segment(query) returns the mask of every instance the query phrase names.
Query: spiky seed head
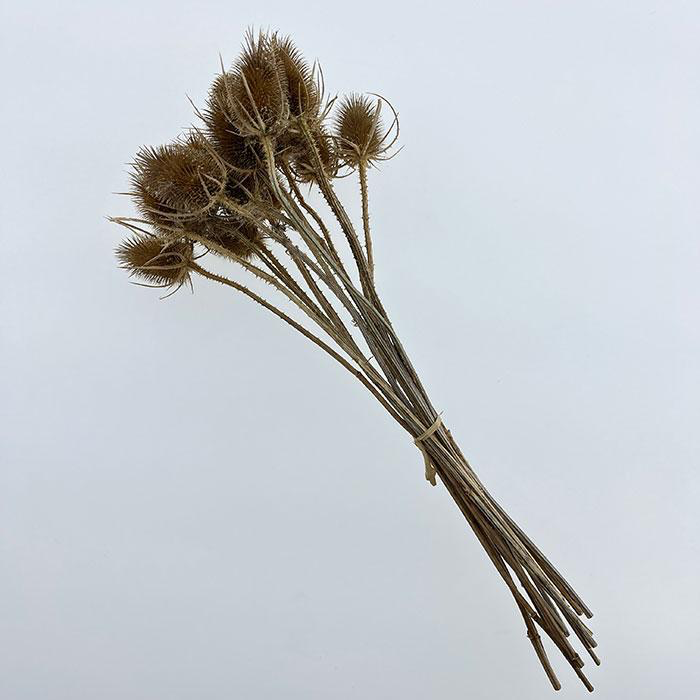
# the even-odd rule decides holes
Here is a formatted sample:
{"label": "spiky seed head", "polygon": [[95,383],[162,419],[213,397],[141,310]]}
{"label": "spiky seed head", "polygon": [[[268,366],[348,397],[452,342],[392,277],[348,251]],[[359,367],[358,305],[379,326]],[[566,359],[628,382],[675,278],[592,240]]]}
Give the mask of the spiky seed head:
{"label": "spiky seed head", "polygon": [[321,92],[314,78],[313,73],[290,37],[282,37],[277,39],[279,58],[286,78],[289,107],[292,116],[297,117],[303,114],[309,119],[314,119],[318,117],[321,99]]}
{"label": "spiky seed head", "polygon": [[374,102],[364,95],[352,94],[343,98],[339,106],[334,125],[334,134],[337,144],[339,157],[348,167],[355,168],[361,163],[370,164],[377,160],[381,159],[385,152],[386,133],[379,117],[381,101]]}
{"label": "spiky seed head", "polygon": [[231,85],[234,78],[231,73],[224,73],[217,76],[210,89],[206,106],[201,115],[204,121],[207,133],[212,144],[223,160],[239,175],[255,169],[258,163],[251,141],[240,134],[235,124],[235,113],[233,107],[233,96]]}
{"label": "spiky seed head", "polygon": [[198,135],[194,134],[164,146],[143,148],[137,155],[133,164],[132,181],[133,187],[132,194],[143,214],[158,225],[165,221],[174,222],[190,216],[197,216],[211,206],[215,197],[226,185],[226,171],[213,155],[212,148]]}
{"label": "spiky seed head", "polygon": [[[241,258],[249,259],[255,256],[263,243],[264,237],[260,229],[251,221],[224,211],[209,214],[207,218],[196,222],[193,228],[194,232],[205,238],[212,243]],[[211,251],[219,255],[224,254],[212,246]]]}
{"label": "spiky seed head", "polygon": [[284,130],[288,123],[290,111],[288,97],[288,88],[286,75],[282,62],[276,36],[260,32],[257,36],[250,32],[229,79],[224,81],[232,120],[239,133],[243,136],[275,136]]}
{"label": "spiky seed head", "polygon": [[231,253],[244,259],[249,259],[255,256],[263,240],[263,237],[258,227],[249,222],[240,222],[238,226],[227,230],[220,238],[220,244]]}
{"label": "spiky seed head", "polygon": [[130,194],[142,216],[157,228],[166,228],[172,225],[179,215],[177,210],[164,204],[155,196],[151,192],[142,181],[132,177],[132,188]]}
{"label": "spiky seed head", "polygon": [[155,236],[134,233],[120,244],[116,250],[116,255],[120,267],[129,271],[133,276],[142,280],[149,286],[166,288],[173,287],[178,288],[188,281],[190,276],[190,266],[193,260],[193,247],[191,243],[182,240],[172,241]]}
{"label": "spiky seed head", "polygon": [[[324,127],[319,127],[311,133],[326,177],[332,179],[337,175],[338,167],[338,157],[335,143]],[[319,175],[315,162],[307,142],[301,141],[297,150],[293,151],[293,155],[290,161],[294,174],[299,182],[310,183],[318,181]]]}

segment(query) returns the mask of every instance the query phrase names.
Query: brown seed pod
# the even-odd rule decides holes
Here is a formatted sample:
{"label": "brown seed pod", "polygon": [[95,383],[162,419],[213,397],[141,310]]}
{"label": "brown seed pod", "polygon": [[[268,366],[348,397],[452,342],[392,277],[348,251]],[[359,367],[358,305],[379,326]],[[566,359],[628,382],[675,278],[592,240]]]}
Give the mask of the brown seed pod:
{"label": "brown seed pod", "polygon": [[282,132],[287,127],[290,113],[287,78],[283,65],[276,36],[260,32],[256,37],[251,31],[247,36],[243,50],[230,75],[224,82],[230,117],[239,134],[243,136],[274,136]]}
{"label": "brown seed pod", "polygon": [[388,129],[384,129],[380,117],[382,100],[378,98],[375,104],[365,95],[351,94],[341,100],[335,120],[334,133],[340,158],[343,163],[353,169],[362,164],[367,166],[379,161],[389,159],[387,152],[395,142],[398,135],[398,120],[394,111],[394,120]]}
{"label": "brown seed pod", "polygon": [[133,276],[143,280],[149,286],[166,288],[173,287],[178,288],[190,280],[190,265],[193,259],[193,247],[191,243],[179,240],[170,242],[163,238],[134,233],[120,244],[115,252],[121,268],[130,271]]}
{"label": "brown seed pod", "polygon": [[[245,259],[248,259],[255,256],[264,239],[262,232],[252,221],[233,216],[226,212],[220,212],[215,214],[211,214],[205,219],[196,221],[194,226],[188,227],[194,232],[206,239],[216,246],[226,249],[230,253]],[[221,251],[212,246],[211,251],[219,256],[225,254]]]}
{"label": "brown seed pod", "polygon": [[286,78],[289,107],[291,115],[297,117],[303,114],[308,119],[314,119],[318,117],[321,101],[321,91],[314,78],[313,73],[290,37],[277,38],[277,45],[279,57]]}
{"label": "brown seed pod", "polygon": [[143,148],[137,155],[133,164],[132,181],[132,194],[144,216],[158,225],[166,223],[172,225],[201,215],[214,205],[216,197],[226,185],[226,169],[214,156],[211,148],[202,137],[193,133],[185,138],[164,146]]}
{"label": "brown seed pod", "polygon": [[258,160],[250,140],[244,137],[239,133],[234,121],[233,100],[231,89],[231,84],[233,77],[229,72],[218,75],[211,87],[206,106],[201,115],[206,127],[207,134],[213,146],[224,161],[239,175],[243,175],[254,170],[257,166]]}
{"label": "brown seed pod", "polygon": [[177,210],[162,203],[145,187],[143,183],[133,178],[132,189],[130,193],[140,213],[152,224],[157,228],[166,228],[172,226],[173,222],[177,220],[179,215]]}
{"label": "brown seed pod", "polygon": [[[326,177],[332,179],[337,175],[338,167],[338,156],[334,141],[323,127],[318,127],[312,134]],[[298,148],[294,150],[289,162],[296,178],[299,182],[306,183],[316,182],[320,177],[306,141],[301,141]]]}

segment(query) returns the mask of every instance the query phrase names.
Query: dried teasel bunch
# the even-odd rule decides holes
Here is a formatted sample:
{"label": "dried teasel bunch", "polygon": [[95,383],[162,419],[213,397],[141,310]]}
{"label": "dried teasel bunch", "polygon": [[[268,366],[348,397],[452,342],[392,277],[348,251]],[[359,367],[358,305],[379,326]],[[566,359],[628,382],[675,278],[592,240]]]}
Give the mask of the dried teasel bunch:
{"label": "dried teasel bunch", "polygon": [[[364,386],[410,436],[423,457],[426,479],[435,486],[438,478],[457,505],[511,593],[536,654],[555,689],[561,687],[544,647],[544,640],[550,640],[589,690],[593,689],[582,670],[584,662],[572,644],[571,632],[597,665],[596,642],[582,618],[592,615],[578,594],[484,487],[437,412],[392,324],[377,290],[369,215],[368,171],[376,164],[392,157],[399,130],[398,116],[389,102],[376,95],[351,94],[339,100],[326,99],[320,69],[307,63],[291,40],[274,33],[248,33],[239,58],[214,79],[205,106],[196,112],[202,123],[168,145],[141,149],[132,165],[132,195],[141,216],[112,219],[128,231],[117,251],[118,261],[139,283],[175,291],[197,278],[213,281],[258,303],[324,351]],[[363,220],[357,226],[337,194],[333,180],[357,171]],[[212,270],[206,261],[215,256],[229,267],[226,273]],[[252,276],[265,283],[266,294],[253,291],[246,280]],[[314,204],[306,189],[320,192],[323,208]],[[386,128],[380,112],[386,104],[393,117]],[[289,314],[281,302],[296,310]]]}

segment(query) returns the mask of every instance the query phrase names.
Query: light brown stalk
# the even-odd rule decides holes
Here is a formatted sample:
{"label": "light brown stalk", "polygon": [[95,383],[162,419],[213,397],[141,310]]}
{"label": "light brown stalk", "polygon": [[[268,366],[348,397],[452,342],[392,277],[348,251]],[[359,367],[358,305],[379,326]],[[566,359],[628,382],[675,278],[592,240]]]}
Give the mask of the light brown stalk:
{"label": "light brown stalk", "polygon": [[282,164],[284,175],[292,192],[303,208],[313,219],[321,231],[329,251],[336,263],[342,266],[342,262],[331,236],[327,226],[315,209],[308,204],[288,167],[286,163]]}
{"label": "light brown stalk", "polygon": [[326,174],[315,142],[303,118],[300,123],[307,147],[312,158],[317,174],[317,181],[321,192],[341,227],[347,241],[356,264],[363,292],[370,301],[376,301],[372,292],[372,285],[367,263],[352,223],[340,200],[338,199]]}
{"label": "light brown stalk", "polygon": [[374,284],[374,263],[373,248],[370,228],[369,213],[367,175],[367,164],[362,158],[358,165],[358,170],[361,194],[362,215],[368,271],[373,286]]}

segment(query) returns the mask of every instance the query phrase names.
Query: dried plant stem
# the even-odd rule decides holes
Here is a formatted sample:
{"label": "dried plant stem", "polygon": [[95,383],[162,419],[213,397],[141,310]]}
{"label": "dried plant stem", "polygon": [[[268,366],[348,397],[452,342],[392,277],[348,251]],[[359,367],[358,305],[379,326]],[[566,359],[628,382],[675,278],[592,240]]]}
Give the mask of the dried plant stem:
{"label": "dried plant stem", "polygon": [[325,172],[317,146],[307,124],[302,118],[300,123],[302,132],[313,163],[318,173],[318,183],[320,190],[338,222],[347,240],[359,274],[363,291],[368,298],[372,299],[372,284],[364,255],[350,218],[335,193]]}
{"label": "dried plant stem", "polygon": [[283,163],[283,171],[287,181],[294,195],[303,208],[312,218],[321,231],[329,251],[336,263],[342,266],[342,262],[333,242],[330,232],[320,216],[307,202],[303,196],[287,165]]}
{"label": "dried plant stem", "polygon": [[365,237],[365,242],[368,270],[370,278],[374,285],[374,265],[373,248],[370,228],[369,215],[367,175],[367,165],[365,161],[361,160],[358,165],[358,170],[361,193],[362,216],[363,226]]}

